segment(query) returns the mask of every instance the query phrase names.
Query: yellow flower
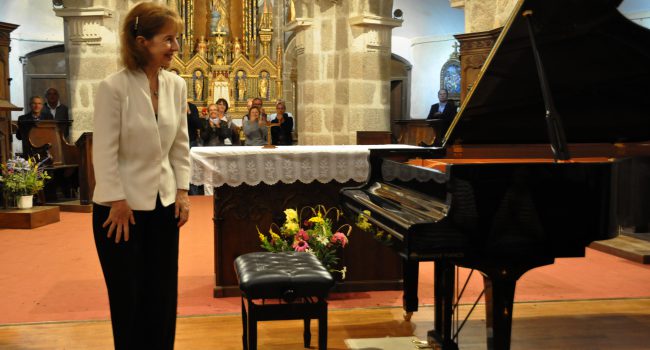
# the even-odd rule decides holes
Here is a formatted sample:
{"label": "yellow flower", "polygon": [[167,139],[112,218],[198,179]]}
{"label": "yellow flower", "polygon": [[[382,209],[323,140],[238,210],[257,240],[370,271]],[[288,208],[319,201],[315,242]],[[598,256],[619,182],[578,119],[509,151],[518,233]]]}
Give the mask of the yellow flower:
{"label": "yellow flower", "polygon": [[290,208],[288,209],[287,209],[283,212],[285,213],[287,222],[297,222],[298,218],[298,214],[297,214],[296,210]]}
{"label": "yellow flower", "polygon": [[263,234],[258,231],[260,241],[264,243],[265,241],[266,243],[266,237],[263,235],[265,234]]}
{"label": "yellow flower", "polygon": [[363,213],[367,216],[371,216],[371,212],[368,210],[363,210]]}
{"label": "yellow flower", "polygon": [[270,228],[269,232],[273,241],[280,240],[281,240],[280,236],[274,232]]}
{"label": "yellow flower", "polygon": [[309,219],[309,222],[311,222],[315,223],[320,224],[324,223],[323,217],[322,219],[320,212],[318,215],[318,216],[313,217]]}
{"label": "yellow flower", "polygon": [[299,230],[299,226],[297,222],[288,222],[285,224],[285,228],[289,231],[293,233],[298,231]]}

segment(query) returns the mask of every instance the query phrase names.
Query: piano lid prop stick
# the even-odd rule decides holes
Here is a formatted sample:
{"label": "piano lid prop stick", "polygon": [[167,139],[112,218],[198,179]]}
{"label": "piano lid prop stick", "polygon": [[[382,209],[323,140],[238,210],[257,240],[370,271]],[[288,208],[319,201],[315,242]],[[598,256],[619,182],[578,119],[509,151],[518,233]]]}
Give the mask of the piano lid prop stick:
{"label": "piano lid prop stick", "polygon": [[533,10],[525,10],[522,14],[527,20],[527,26],[532,49],[536,64],[546,111],[546,120],[551,146],[555,160],[568,160],[570,157],[568,146],[561,118],[555,107],[554,101],[550,89],[543,66],[540,54],[537,47],[532,21]]}

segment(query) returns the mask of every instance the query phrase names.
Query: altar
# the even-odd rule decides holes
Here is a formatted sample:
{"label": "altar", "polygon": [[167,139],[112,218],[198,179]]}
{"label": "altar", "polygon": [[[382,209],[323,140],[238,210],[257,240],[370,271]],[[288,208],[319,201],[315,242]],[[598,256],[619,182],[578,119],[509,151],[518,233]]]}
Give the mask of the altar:
{"label": "altar", "polygon": [[[283,211],[287,208],[299,208],[321,204],[330,207],[339,206],[338,193],[341,188],[358,186],[365,182],[369,173],[369,148],[392,147],[412,147],[404,145],[387,145],[383,146],[281,146],[270,149],[247,146],[195,147],[191,149],[192,173],[192,184],[214,187],[213,197],[215,297],[235,296],[240,294],[233,266],[234,259],[241,254],[262,250],[257,231],[267,232],[271,223],[284,221]],[[337,287],[337,291],[346,292],[376,290],[399,290],[402,286],[402,271],[401,260],[390,248],[379,243],[366,233],[354,228],[349,238],[349,244],[343,251],[341,259],[347,270],[346,278]],[[341,223],[346,222],[354,226],[354,218],[344,218]]]}

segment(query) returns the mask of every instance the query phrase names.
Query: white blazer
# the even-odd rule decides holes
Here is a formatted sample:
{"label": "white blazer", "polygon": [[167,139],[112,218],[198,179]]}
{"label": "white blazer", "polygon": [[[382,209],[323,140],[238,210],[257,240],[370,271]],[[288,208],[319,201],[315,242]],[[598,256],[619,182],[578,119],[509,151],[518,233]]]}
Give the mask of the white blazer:
{"label": "white blazer", "polygon": [[132,210],[154,210],[158,194],[164,207],[174,203],[177,189],[189,189],[190,166],[187,121],[186,84],[182,78],[164,70],[159,71],[158,110],[157,120],[152,106],[148,79],[143,71],[123,69],[101,81],[97,89],[94,108],[93,161],[96,184],[93,197],[94,202],[101,205],[111,205],[107,202],[125,199]]}

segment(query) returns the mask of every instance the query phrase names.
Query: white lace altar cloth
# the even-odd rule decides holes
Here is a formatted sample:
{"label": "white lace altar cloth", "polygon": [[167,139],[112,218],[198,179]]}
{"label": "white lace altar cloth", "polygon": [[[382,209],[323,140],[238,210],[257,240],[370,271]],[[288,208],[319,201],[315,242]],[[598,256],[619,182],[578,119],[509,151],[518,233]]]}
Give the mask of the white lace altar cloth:
{"label": "white lace altar cloth", "polygon": [[305,183],[316,181],[327,183],[333,180],[343,183],[353,180],[357,182],[365,182],[369,174],[369,165],[368,158],[371,148],[416,148],[408,145],[380,145],[364,146],[356,145],[334,146],[279,146],[275,148],[264,149],[257,146],[237,146],[195,147],[191,148],[191,182],[196,185],[205,185],[213,187],[218,187],[223,185],[238,186],[244,183],[248,185],[256,185],[261,182],[270,185],[280,182],[289,184],[298,181]]}

